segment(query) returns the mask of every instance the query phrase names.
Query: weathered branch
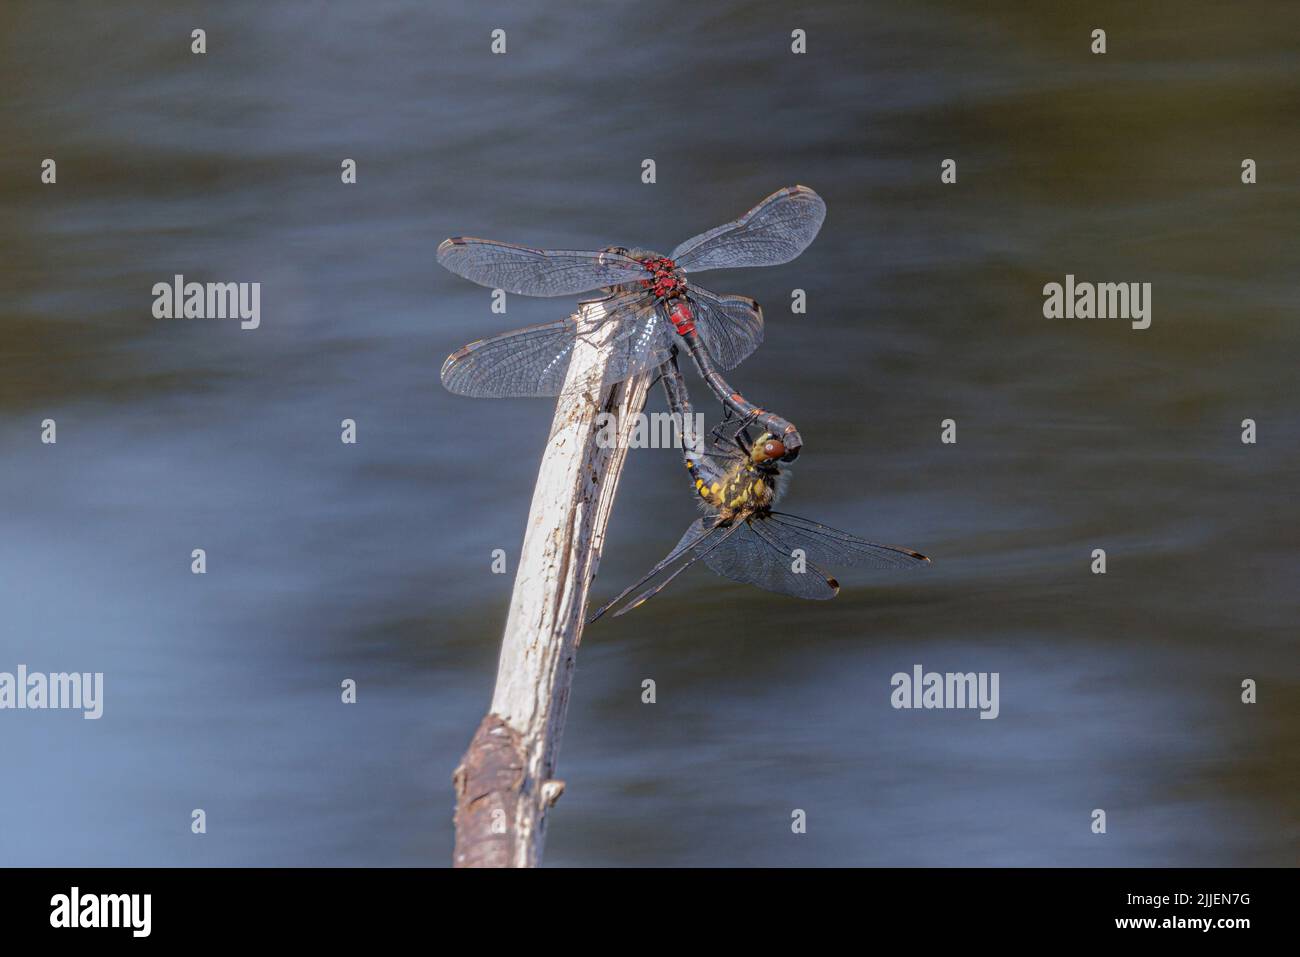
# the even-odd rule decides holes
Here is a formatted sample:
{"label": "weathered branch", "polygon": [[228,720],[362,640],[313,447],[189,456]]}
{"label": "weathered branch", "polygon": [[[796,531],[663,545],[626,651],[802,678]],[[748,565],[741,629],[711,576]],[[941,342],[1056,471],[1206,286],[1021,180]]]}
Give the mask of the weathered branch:
{"label": "weathered branch", "polygon": [[[579,323],[589,331],[578,340],[539,471],[510,606],[491,706],[453,777],[457,797],[455,867],[520,867],[540,864],[548,809],[563,792],[564,784],[553,776],[566,713],[575,658],[585,620],[588,588],[597,568],[635,417],[642,409],[652,373],[643,373],[603,390],[600,385],[608,355],[603,343],[616,333],[617,322],[595,329],[605,312],[601,301],[580,304]],[[597,443],[598,417],[604,411],[616,416],[618,441]]]}

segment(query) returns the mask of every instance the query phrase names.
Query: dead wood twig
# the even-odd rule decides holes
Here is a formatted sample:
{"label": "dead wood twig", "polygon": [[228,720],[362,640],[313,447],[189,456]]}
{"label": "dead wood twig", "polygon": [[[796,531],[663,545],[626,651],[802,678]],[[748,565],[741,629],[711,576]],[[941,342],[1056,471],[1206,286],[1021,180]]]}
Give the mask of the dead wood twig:
{"label": "dead wood twig", "polygon": [[[598,324],[605,312],[602,301],[581,303],[578,322],[593,333],[578,339],[538,475],[507,620],[492,703],[453,777],[457,797],[455,867],[522,867],[540,864],[548,811],[565,788],[554,772],[569,696],[575,658],[585,621],[588,589],[598,564],[635,417],[641,412],[653,372],[642,373],[605,389],[600,385],[619,323]],[[601,412],[615,415],[617,442],[597,440]]]}

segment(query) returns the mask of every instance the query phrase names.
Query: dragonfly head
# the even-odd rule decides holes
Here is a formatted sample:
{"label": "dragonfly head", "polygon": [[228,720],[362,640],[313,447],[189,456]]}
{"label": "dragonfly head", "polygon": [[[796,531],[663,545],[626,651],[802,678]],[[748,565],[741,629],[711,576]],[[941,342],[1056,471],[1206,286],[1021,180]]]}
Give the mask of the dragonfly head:
{"label": "dragonfly head", "polygon": [[787,455],[787,449],[782,442],[770,433],[764,433],[753,445],[750,452],[751,461],[756,465],[773,465]]}

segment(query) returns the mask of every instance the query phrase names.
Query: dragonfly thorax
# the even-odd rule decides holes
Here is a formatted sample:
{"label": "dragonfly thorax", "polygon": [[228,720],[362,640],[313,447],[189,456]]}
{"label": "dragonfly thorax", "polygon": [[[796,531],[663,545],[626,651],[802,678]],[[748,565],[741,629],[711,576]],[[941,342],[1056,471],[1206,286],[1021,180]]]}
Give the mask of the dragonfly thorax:
{"label": "dragonfly thorax", "polygon": [[704,504],[718,513],[720,519],[724,521],[741,518],[747,518],[759,512],[769,509],[775,500],[778,469],[770,466],[757,466],[749,462],[741,462],[715,481],[710,482],[700,477],[696,477],[696,489]]}
{"label": "dragonfly thorax", "polygon": [[684,275],[678,268],[672,259],[651,253],[637,258],[651,274],[650,278],[641,281],[641,285],[650,290],[657,300],[664,300],[683,295],[686,289],[686,281]]}

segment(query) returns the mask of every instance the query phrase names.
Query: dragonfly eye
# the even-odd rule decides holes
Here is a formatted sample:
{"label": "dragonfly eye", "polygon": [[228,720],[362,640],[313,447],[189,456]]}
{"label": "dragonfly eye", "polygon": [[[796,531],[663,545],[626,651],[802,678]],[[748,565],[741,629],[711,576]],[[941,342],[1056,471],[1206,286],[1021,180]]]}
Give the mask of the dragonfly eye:
{"label": "dragonfly eye", "polygon": [[765,461],[782,458],[786,453],[786,450],[783,444],[778,440],[773,439],[764,442],[755,457],[757,461]]}

